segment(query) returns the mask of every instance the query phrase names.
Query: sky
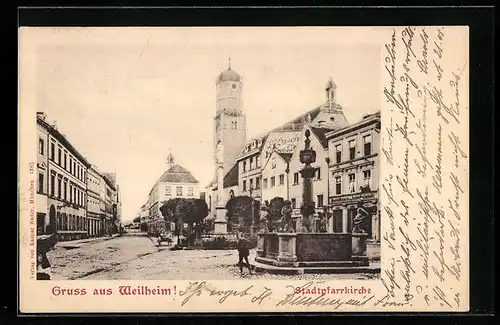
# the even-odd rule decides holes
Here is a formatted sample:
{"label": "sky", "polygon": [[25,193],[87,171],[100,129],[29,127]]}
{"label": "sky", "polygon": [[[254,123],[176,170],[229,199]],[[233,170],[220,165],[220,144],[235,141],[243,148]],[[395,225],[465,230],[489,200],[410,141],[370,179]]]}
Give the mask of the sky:
{"label": "sky", "polygon": [[247,117],[247,138],[263,133],[325,102],[324,88],[331,75],[337,86],[337,102],[341,105],[348,120],[354,123],[364,115],[381,109],[381,48],[370,29],[318,28],[54,28],[40,29],[36,51],[36,99],[37,111],[45,111],[49,122],[56,121],[59,131],[94,165],[102,172],[115,172],[122,196],[122,217],[124,221],[132,220],[146,201],[149,191],[167,167],[166,158],[171,151],[176,162],[188,169],[199,180],[202,190],[213,177],[213,118],[215,114],[215,79],[227,66],[231,57],[231,67],[243,77],[243,108]]}

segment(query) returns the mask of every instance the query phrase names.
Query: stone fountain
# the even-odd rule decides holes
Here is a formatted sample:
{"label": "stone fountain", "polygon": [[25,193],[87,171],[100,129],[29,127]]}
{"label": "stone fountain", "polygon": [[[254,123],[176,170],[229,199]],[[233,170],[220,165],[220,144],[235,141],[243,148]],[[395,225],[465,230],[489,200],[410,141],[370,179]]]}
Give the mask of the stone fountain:
{"label": "stone fountain", "polygon": [[[292,218],[284,214],[290,213],[289,209],[282,209],[283,221],[281,227],[265,227],[258,232],[257,250],[254,265],[256,271],[265,271],[270,273],[293,274],[316,273],[339,273],[378,272],[381,270],[370,268],[366,252],[367,242],[367,233],[318,233],[310,232],[310,227],[299,227],[298,233],[288,224]],[[312,185],[315,169],[312,165],[316,160],[316,152],[310,148],[310,131],[306,130],[305,149],[300,151],[300,160],[304,165],[301,174],[303,178],[303,195],[302,220],[307,222],[314,213]]]}

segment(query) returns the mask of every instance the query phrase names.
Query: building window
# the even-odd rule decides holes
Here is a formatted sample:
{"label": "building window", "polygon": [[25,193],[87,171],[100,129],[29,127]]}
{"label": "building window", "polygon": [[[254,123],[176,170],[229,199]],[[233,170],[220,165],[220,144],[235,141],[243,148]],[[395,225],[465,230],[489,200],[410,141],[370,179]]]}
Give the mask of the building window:
{"label": "building window", "polygon": [[340,176],[336,176],[335,178],[336,194],[339,195],[342,193],[341,188],[341,183],[342,185],[341,178]]}
{"label": "building window", "polygon": [[364,156],[368,156],[371,155],[371,135],[367,135],[363,137],[364,145]]}
{"label": "building window", "polygon": [[243,191],[246,191],[246,180],[243,180]]}
{"label": "building window", "polygon": [[191,197],[194,196],[194,191],[192,187],[190,187],[189,186],[187,195]]}
{"label": "building window", "polygon": [[368,186],[371,187],[371,170],[366,170],[364,171],[363,172],[363,176],[364,186]]}
{"label": "building window", "polygon": [[66,201],[67,201],[67,181],[65,181],[63,187],[63,200]]}
{"label": "building window", "polygon": [[77,191],[76,187],[73,187],[73,202],[71,203],[77,203]]}
{"label": "building window", "polygon": [[263,188],[268,188],[268,180],[266,177],[263,181]]}
{"label": "building window", "polygon": [[69,202],[72,203],[73,203],[73,187],[70,183],[69,188]]}
{"label": "building window", "polygon": [[282,175],[279,175],[279,185],[284,185],[284,174],[280,174]]}
{"label": "building window", "polygon": [[349,159],[351,160],[355,159],[355,140],[351,140],[350,142],[349,140]]}
{"label": "building window", "polygon": [[56,176],[52,175],[50,177],[50,195],[53,196],[54,196],[55,190],[55,177]]}
{"label": "building window", "polygon": [[53,161],[55,160],[55,144],[53,143],[51,143],[50,159]]}
{"label": "building window", "polygon": [[323,195],[317,195],[317,207],[323,207]]}
{"label": "building window", "polygon": [[73,164],[73,160],[70,156],[69,163],[69,171],[71,175],[72,173],[73,167],[72,169]]}
{"label": "building window", "polygon": [[296,200],[295,198],[292,198],[291,201],[292,208],[295,209],[297,207]]}
{"label": "building window", "polygon": [[321,169],[319,168],[317,168],[315,172],[315,178],[316,180],[320,180],[321,178]]}
{"label": "building window", "polygon": [[76,169],[77,171],[76,161],[73,161],[73,174],[72,172],[73,176],[77,177],[76,176]]}
{"label": "building window", "polygon": [[246,171],[246,161],[243,161],[243,171]]}
{"label": "building window", "polygon": [[295,173],[294,174],[294,184],[299,184],[299,173],[297,172]]}
{"label": "building window", "polygon": [[176,195],[178,196],[182,196],[183,194],[183,190],[182,186],[177,186],[176,189]]}
{"label": "building window", "polygon": [[253,168],[253,158],[250,158],[250,162],[249,169],[252,170]]}
{"label": "building window", "polygon": [[67,152],[64,152],[63,168],[66,170],[67,166]]}
{"label": "building window", "polygon": [[336,163],[340,163],[342,160],[342,148],[340,144],[335,146]]}
{"label": "building window", "polygon": [[260,167],[260,157],[258,156],[254,159],[256,159],[256,168]]}
{"label": "building window", "polygon": [[58,148],[58,160],[57,162],[61,167],[62,163],[62,152],[61,148]]}
{"label": "building window", "polygon": [[44,174],[40,173],[38,175],[38,193],[42,194],[45,192],[43,191],[44,185]]}
{"label": "building window", "polygon": [[44,155],[44,140],[41,138],[39,138],[39,154]]}
{"label": "building window", "polygon": [[59,178],[58,177],[57,183],[58,191],[57,196],[60,200],[62,197],[62,180]]}
{"label": "building window", "polygon": [[253,179],[250,179],[249,182],[249,188],[250,190],[254,189],[253,184]]}
{"label": "building window", "polygon": [[270,187],[274,187],[275,185],[275,177],[274,176],[270,178],[270,183],[271,181],[270,186]]}
{"label": "building window", "polygon": [[166,186],[165,189],[165,195],[167,196],[171,196],[171,188],[170,186]]}
{"label": "building window", "polygon": [[276,167],[276,160],[274,157],[272,160],[272,169],[275,169]]}
{"label": "building window", "polygon": [[348,175],[349,183],[349,193],[355,193],[355,175],[356,174],[352,173]]}
{"label": "building window", "polygon": [[256,189],[260,189],[260,177],[256,177],[256,182],[255,186],[257,187],[255,187]]}

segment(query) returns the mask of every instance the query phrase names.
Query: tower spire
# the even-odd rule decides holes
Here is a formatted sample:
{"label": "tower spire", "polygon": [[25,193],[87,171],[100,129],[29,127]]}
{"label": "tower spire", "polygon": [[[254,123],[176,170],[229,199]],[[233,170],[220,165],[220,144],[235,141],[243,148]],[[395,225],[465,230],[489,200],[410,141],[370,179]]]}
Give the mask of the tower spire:
{"label": "tower spire", "polygon": [[231,59],[229,56],[228,63],[228,70],[231,70]]}
{"label": "tower spire", "polygon": [[172,167],[174,164],[174,158],[171,152],[171,148],[169,148],[169,153],[167,157],[167,163],[169,167]]}

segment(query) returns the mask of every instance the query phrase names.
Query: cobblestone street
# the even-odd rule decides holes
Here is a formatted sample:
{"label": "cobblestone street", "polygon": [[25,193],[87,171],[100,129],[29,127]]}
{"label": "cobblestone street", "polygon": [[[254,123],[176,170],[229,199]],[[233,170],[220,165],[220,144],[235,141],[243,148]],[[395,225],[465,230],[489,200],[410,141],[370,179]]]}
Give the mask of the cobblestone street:
{"label": "cobblestone street", "polygon": [[[236,265],[238,258],[236,250],[181,250],[171,251],[169,246],[163,245],[159,248],[147,237],[132,234],[120,237],[99,239],[89,242],[79,243],[66,242],[58,243],[53,251],[49,252],[48,257],[51,262],[52,279],[132,280],[140,279],[149,280],[166,280],[170,279],[185,280],[218,280],[241,279],[239,269]],[[263,273],[249,275],[246,269],[244,279],[289,279],[317,280],[338,279],[365,279],[378,278],[378,274],[327,274],[317,275],[313,274],[299,275],[274,275]],[[251,250],[250,261],[255,257],[255,251]]]}

